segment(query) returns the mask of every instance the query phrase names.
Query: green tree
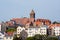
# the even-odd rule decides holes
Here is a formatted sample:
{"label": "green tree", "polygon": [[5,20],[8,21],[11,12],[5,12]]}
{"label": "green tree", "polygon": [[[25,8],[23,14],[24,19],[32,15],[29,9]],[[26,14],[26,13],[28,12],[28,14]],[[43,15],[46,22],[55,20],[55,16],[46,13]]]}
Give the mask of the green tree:
{"label": "green tree", "polygon": [[60,24],[60,22],[54,21],[53,24]]}
{"label": "green tree", "polygon": [[47,36],[46,35],[42,35],[38,34],[32,37],[28,37],[27,40],[46,40]]}
{"label": "green tree", "polygon": [[[53,37],[53,36],[51,37],[46,35],[39,35],[39,34],[36,35],[32,37],[28,37],[28,38],[26,38],[26,40],[58,40],[58,38],[57,37]],[[25,38],[23,37],[24,36],[24,34],[21,35],[21,34],[19,38],[17,36],[14,36],[14,39],[13,40],[25,40]],[[22,33],[24,33],[24,31]],[[23,36],[22,36],[23,35]]]}
{"label": "green tree", "polygon": [[26,39],[28,35],[26,31],[24,30],[23,29],[20,33],[20,34],[18,38],[16,34],[13,39],[14,40],[25,40]]}
{"label": "green tree", "polygon": [[37,34],[37,35],[34,36],[34,40],[42,40],[42,35]]}
{"label": "green tree", "polygon": [[48,35],[42,35],[38,34],[34,36],[34,40],[46,40],[47,36]]}
{"label": "green tree", "polygon": [[58,40],[58,38],[56,37],[47,37],[47,39],[45,40]]}
{"label": "green tree", "polygon": [[13,32],[17,30],[15,28],[11,28],[5,31],[8,32]]}
{"label": "green tree", "polygon": [[13,40],[18,40],[19,39],[16,34],[13,38]]}
{"label": "green tree", "polygon": [[16,34],[13,38],[13,40],[22,40],[22,38],[21,37],[17,37],[17,36]]}
{"label": "green tree", "polygon": [[25,40],[34,40],[34,38],[33,37],[29,37]]}

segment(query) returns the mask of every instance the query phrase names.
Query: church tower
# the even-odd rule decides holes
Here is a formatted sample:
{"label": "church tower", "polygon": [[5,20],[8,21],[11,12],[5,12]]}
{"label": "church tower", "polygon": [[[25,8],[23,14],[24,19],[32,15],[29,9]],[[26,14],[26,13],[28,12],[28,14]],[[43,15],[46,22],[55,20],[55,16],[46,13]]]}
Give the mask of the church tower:
{"label": "church tower", "polygon": [[33,9],[30,14],[30,18],[34,18],[35,20],[35,13]]}

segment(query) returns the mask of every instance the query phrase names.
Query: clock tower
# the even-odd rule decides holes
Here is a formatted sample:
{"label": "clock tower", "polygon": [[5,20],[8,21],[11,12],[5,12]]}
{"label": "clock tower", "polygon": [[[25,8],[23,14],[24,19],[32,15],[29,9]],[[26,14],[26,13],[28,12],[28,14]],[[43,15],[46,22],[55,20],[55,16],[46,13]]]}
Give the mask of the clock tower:
{"label": "clock tower", "polygon": [[34,18],[35,20],[35,13],[33,9],[30,14],[30,18]]}

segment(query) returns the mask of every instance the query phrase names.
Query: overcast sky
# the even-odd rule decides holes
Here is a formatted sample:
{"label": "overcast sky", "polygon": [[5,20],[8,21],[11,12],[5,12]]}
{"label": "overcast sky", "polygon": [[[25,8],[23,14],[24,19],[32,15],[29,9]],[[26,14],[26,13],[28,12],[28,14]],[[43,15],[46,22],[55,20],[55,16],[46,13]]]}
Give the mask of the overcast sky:
{"label": "overcast sky", "polygon": [[41,18],[48,19],[52,21],[58,20],[59,22],[60,20],[60,0],[0,0],[0,21],[7,21],[13,18],[18,18],[25,17],[29,17],[29,15],[32,9],[35,11],[36,17],[37,18]]}

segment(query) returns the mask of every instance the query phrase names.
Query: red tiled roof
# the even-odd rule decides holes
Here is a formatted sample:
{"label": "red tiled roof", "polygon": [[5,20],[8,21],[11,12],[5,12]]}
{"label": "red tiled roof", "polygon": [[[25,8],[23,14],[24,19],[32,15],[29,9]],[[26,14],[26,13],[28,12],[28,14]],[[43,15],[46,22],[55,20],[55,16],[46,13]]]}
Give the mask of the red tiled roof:
{"label": "red tiled roof", "polygon": [[7,32],[8,35],[11,36],[13,35],[13,32]]}
{"label": "red tiled roof", "polygon": [[35,21],[41,21],[52,22],[50,20],[46,19],[38,19]]}
{"label": "red tiled roof", "polygon": [[[39,22],[44,23],[46,25],[50,25],[51,23],[51,21],[47,19],[37,19],[36,22]],[[38,23],[38,24],[39,24],[40,23]]]}
{"label": "red tiled roof", "polygon": [[[46,23],[44,24],[47,25],[51,24],[51,21],[47,19],[38,19],[36,20],[33,18],[12,18],[11,20],[15,21],[17,25],[18,24],[21,24],[26,25],[28,23],[34,22],[34,20],[35,20],[35,24],[38,25],[42,25],[42,23]],[[12,26],[13,24],[13,22],[12,21],[8,21],[7,24],[8,25]]]}
{"label": "red tiled roof", "polygon": [[50,27],[48,28],[52,28],[51,29],[56,26],[59,27],[60,27],[60,24],[52,24],[48,26]]}
{"label": "red tiled roof", "polygon": [[8,26],[14,26],[13,21],[7,21],[5,24]]}
{"label": "red tiled roof", "polygon": [[26,24],[28,22],[34,21],[34,19],[32,18],[14,18],[10,20],[14,20],[17,24],[19,23]]}

